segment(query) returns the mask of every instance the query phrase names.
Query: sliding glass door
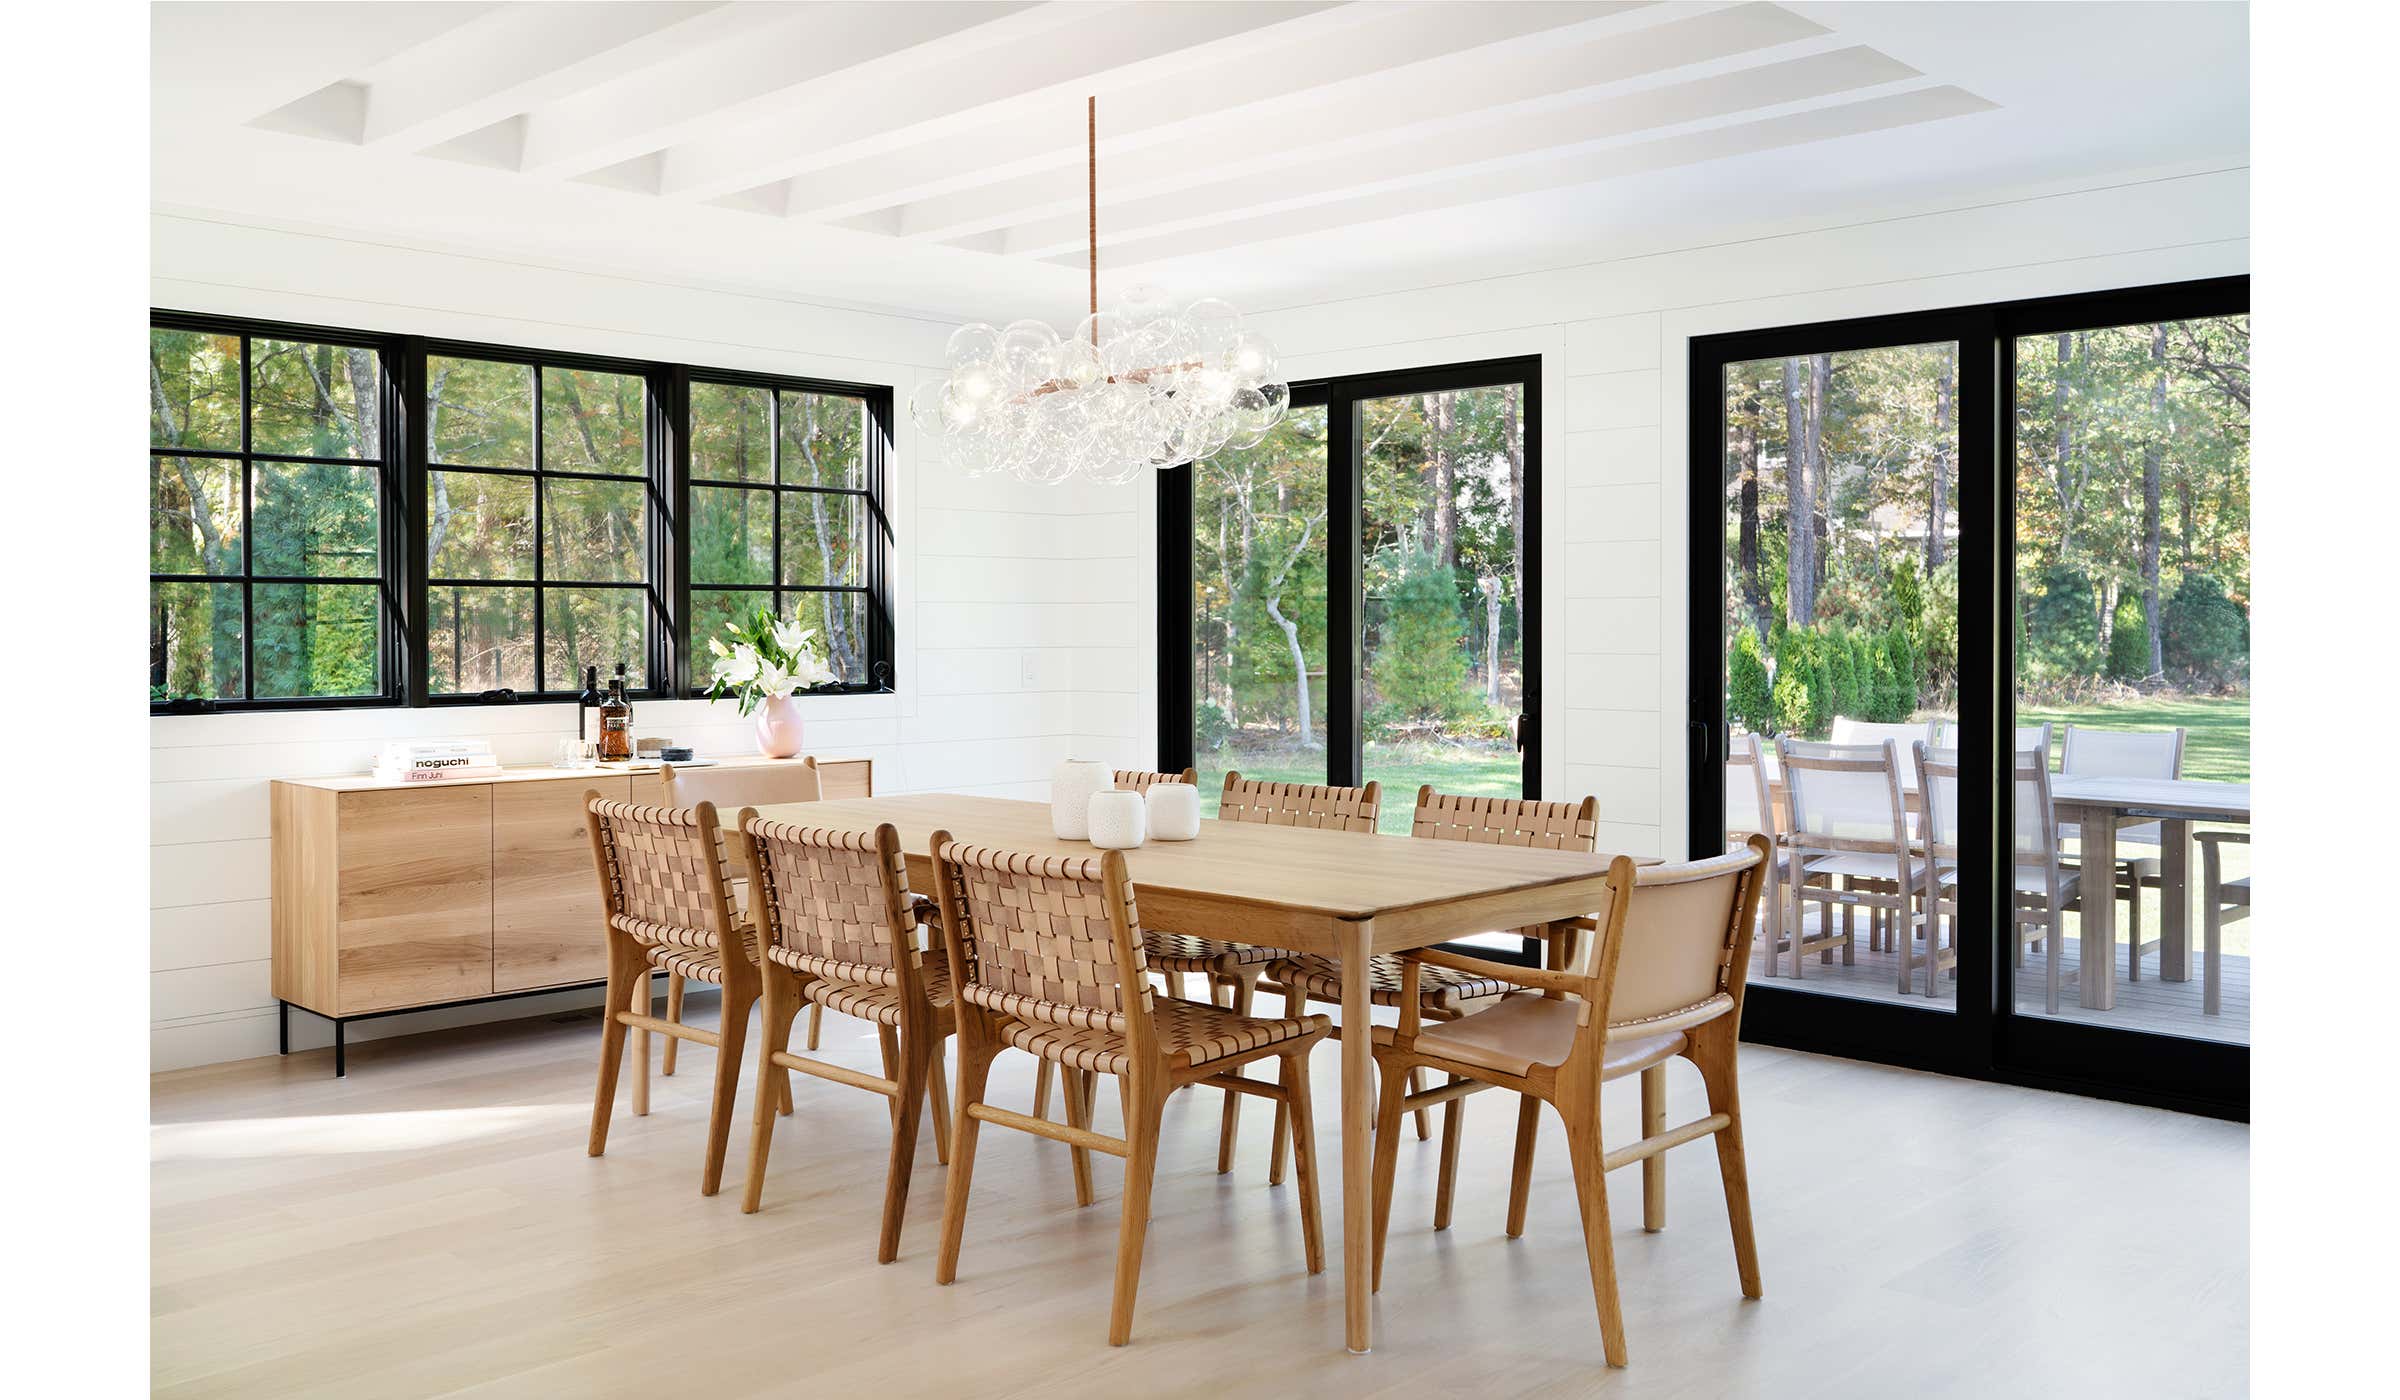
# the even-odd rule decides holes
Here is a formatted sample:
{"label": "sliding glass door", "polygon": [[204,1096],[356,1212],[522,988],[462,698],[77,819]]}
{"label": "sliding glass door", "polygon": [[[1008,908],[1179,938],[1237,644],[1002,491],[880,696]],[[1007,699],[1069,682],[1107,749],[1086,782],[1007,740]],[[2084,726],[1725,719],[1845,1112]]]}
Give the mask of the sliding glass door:
{"label": "sliding glass door", "polygon": [[[1510,360],[1294,385],[1292,412],[1264,442],[1161,476],[1162,765],[1197,767],[1205,803],[1213,803],[1226,771],[1282,781],[1383,784],[1383,830],[1406,835],[1418,787],[1495,797],[1533,795],[1533,718],[1537,712],[1539,360]],[[1166,561],[1189,557],[1189,574]]]}
{"label": "sliding glass door", "polygon": [[1692,342],[1691,848],[1698,853],[1764,830],[1778,841],[1777,896],[1761,914],[1746,1030],[1754,1039],[2246,1117],[2249,962],[2247,827],[2248,355],[2246,278],[2211,282],[1705,337]]}

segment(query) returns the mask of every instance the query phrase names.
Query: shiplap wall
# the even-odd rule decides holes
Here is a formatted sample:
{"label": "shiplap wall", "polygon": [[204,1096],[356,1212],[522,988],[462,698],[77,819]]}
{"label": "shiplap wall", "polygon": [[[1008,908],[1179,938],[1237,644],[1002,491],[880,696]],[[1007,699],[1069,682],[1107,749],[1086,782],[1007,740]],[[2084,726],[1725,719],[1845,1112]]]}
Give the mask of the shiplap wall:
{"label": "shiplap wall", "polygon": [[[892,489],[899,693],[810,700],[804,715],[810,752],[874,758],[879,792],[937,789],[1045,797],[1049,770],[1069,752],[1131,763],[1148,749],[1149,724],[1122,697],[1156,671],[1150,646],[1152,493],[1140,488],[1038,488],[918,466],[906,422],[898,424]],[[949,322],[837,308],[243,224],[216,217],[163,211],[153,217],[152,304],[168,308],[890,384],[901,401],[939,361]],[[153,1067],[163,1069],[274,1053],[275,1021],[269,981],[268,780],[364,771],[383,740],[437,734],[490,736],[504,762],[543,763],[576,722],[572,705],[155,718],[151,722],[151,1002]],[[649,702],[636,705],[636,732],[693,742],[704,754],[755,751],[750,729],[729,704]],[[363,1023],[351,1029],[360,1040],[464,1020],[533,1015],[597,1001],[589,992]],[[294,1046],[323,1045],[330,1034],[314,1017],[294,1015]]]}
{"label": "shiplap wall", "polygon": [[1544,366],[1544,796],[1599,798],[1602,846],[1644,855],[1683,855],[1686,823],[1687,342],[1698,335],[2243,273],[2248,270],[2248,177],[2245,169],[2159,175],[1716,244],[1618,257],[1574,267],[1281,310],[1253,317],[1276,341],[1295,380],[1540,353]]}

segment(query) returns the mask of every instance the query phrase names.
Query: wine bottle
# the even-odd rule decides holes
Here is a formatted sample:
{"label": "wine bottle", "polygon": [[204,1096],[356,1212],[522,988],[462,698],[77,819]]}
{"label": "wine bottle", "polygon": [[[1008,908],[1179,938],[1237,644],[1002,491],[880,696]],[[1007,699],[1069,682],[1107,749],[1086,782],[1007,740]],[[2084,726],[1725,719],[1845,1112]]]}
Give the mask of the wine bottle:
{"label": "wine bottle", "polygon": [[633,756],[631,726],[632,708],[626,692],[627,682],[624,665],[620,663],[609,683],[609,689],[599,708],[600,735],[599,744],[599,758],[605,762],[628,762]]}
{"label": "wine bottle", "polygon": [[601,703],[596,665],[589,665],[584,669],[583,687],[578,699],[578,741],[593,742],[595,737],[591,731],[592,713]]}

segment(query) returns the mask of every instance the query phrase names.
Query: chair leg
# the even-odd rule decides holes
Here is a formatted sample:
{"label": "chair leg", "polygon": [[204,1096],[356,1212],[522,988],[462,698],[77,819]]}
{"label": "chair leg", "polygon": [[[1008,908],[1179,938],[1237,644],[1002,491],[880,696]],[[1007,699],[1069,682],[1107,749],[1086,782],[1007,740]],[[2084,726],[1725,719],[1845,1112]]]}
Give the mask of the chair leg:
{"label": "chair leg", "polygon": [[[636,1116],[648,1116],[650,1104],[651,1033],[645,1029],[634,1028],[631,1041],[635,1074],[631,1095],[633,1110]],[[635,979],[629,1009],[639,1014],[648,1015],[654,1010],[652,973],[646,965]]]}
{"label": "chair leg", "polygon": [[1371,1172],[1372,1291],[1379,1291],[1394,1187],[1402,1103],[1407,1076],[1386,1070],[1379,1078]]}
{"label": "chair leg", "polygon": [[788,1044],[789,1031],[799,1006],[792,982],[783,976],[771,973],[764,980],[758,1067],[754,1095],[753,1132],[742,1209],[745,1214],[760,1210],[774,1121],[778,1115],[774,1087],[786,1081],[787,1072],[774,1063],[774,1054]]}
{"label": "chair leg", "polygon": [[932,1039],[927,1074],[927,1092],[928,1110],[931,1115],[937,1163],[946,1166],[950,1160],[951,1146],[951,1126],[946,1078],[946,1037],[937,1036]]}
{"label": "chair leg", "polygon": [[2203,1014],[2212,1016],[2221,1014],[2222,940],[2222,910],[2217,890],[2212,879],[2203,911]]}
{"label": "chair leg", "polygon": [[1701,1075],[1711,1113],[1724,1113],[1730,1122],[1714,1136],[1741,1287],[1745,1297],[1756,1299],[1762,1295],[1747,1176],[1738,1088],[1736,1037],[1729,1026],[1724,1032],[1702,1034],[1687,1054]]}
{"label": "chair leg", "polygon": [[[1418,1141],[1430,1140],[1431,1135],[1430,1110],[1420,1109],[1413,1114]],[[1426,1088],[1423,1069],[1413,1068],[1409,1071],[1407,1084],[1409,1093],[1421,1093]]]}
{"label": "chair leg", "polygon": [[[1662,1063],[1642,1071],[1639,1077],[1641,1126],[1645,1138],[1664,1132],[1666,1125],[1666,1066]],[[1663,1152],[1642,1160],[1642,1192],[1645,1231],[1655,1233],[1666,1227],[1666,1165]]]}
{"label": "chair leg", "polygon": [[1282,1056],[1279,1076],[1284,1098],[1293,1108],[1294,1158],[1296,1181],[1299,1195],[1306,1269],[1310,1274],[1320,1274],[1324,1268],[1323,1236],[1318,1183],[1307,1048]]}
{"label": "chair leg", "polygon": [[[1440,1163],[1433,1226],[1436,1231],[1446,1230],[1450,1225],[1455,1189],[1459,1148],[1463,1133],[1463,1115],[1466,1099],[1462,1096],[1444,1103],[1441,1132]],[[1456,1076],[1447,1076],[1447,1083],[1456,1084],[1460,1079]]]}
{"label": "chair leg", "polygon": [[806,1038],[806,1049],[813,1053],[819,1049],[823,1007],[821,1003],[812,1003],[809,1008]]}
{"label": "chair leg", "polygon": [[1572,1166],[1606,1360],[1611,1367],[1625,1367],[1627,1356],[1616,1276],[1599,1130],[1593,1115],[1579,1122],[1576,1114],[1565,1113]]}
{"label": "chair leg", "polygon": [[728,987],[721,998],[721,1019],[702,1195],[713,1196],[719,1191],[732,1118],[733,1107],[742,1071],[742,1054],[752,1007],[756,1000],[756,992],[738,996]]}
{"label": "chair leg", "polygon": [[[1089,1129],[1092,1103],[1092,1085],[1090,1072],[1061,1066],[1061,1077],[1067,1122],[1071,1127]],[[1081,1207],[1092,1205],[1094,1198],[1090,1169],[1090,1150],[1080,1147],[1070,1147],[1071,1169],[1077,1205]]]}
{"label": "chair leg", "polygon": [[626,970],[620,965],[625,959],[613,946],[616,935],[612,935],[612,963],[604,1006],[605,1012],[595,1099],[589,1132],[588,1155],[599,1156],[604,1154],[629,1029],[618,1017],[618,1010],[627,1004],[630,995],[626,988]]}
{"label": "chair leg", "polygon": [[935,1282],[946,1285],[954,1282],[981,1121],[969,1115],[969,1106],[983,1102],[990,1064],[996,1049],[962,1040],[953,1123],[953,1158],[947,1173],[941,1238],[937,1256]]}
{"label": "chair leg", "polygon": [[[900,1047],[897,1027],[878,1025],[878,1035],[883,1077],[896,1082],[901,1078]],[[896,1121],[899,1113],[899,1102],[895,1099],[890,1101],[890,1110]]]}
{"label": "chair leg", "polygon": [[1506,1234],[1512,1238],[1522,1237],[1524,1230],[1529,1200],[1530,1176],[1538,1130],[1540,1101],[1530,1095],[1520,1095]]}
{"label": "chair leg", "polygon": [[[1238,1131],[1241,1094],[1227,1089],[1221,1112],[1220,1142],[1217,1170],[1220,1175],[1230,1173],[1234,1160]],[[1228,991],[1232,1009],[1237,1015],[1246,1016],[1250,1014],[1256,979],[1255,973],[1229,978]]]}
{"label": "chair leg", "polygon": [[1164,1096],[1160,1086],[1138,1083],[1130,1085],[1126,1094],[1128,1108],[1125,1136],[1128,1147],[1109,1338],[1111,1346],[1121,1346],[1129,1342],[1149,1215],[1149,1205],[1158,1151]]}
{"label": "chair leg", "polygon": [[889,1263],[896,1259],[906,1208],[920,1118],[923,1111],[930,1061],[938,1055],[938,1045],[932,1044],[933,1036],[910,1036],[901,1048],[901,1067],[877,1257],[878,1263]]}
{"label": "chair leg", "polygon": [[[1267,1181],[1270,1186],[1279,1185],[1283,1181],[1290,1126],[1290,1110],[1288,1105],[1278,1102],[1275,1109],[1271,1140],[1269,1169]],[[1298,1019],[1305,1012],[1305,994],[1297,987],[1285,987],[1284,991],[1285,1001],[1285,1019]],[[1338,1040],[1341,1028],[1335,1027],[1333,1037]]]}
{"label": "chair leg", "polygon": [[[666,1019],[677,1024],[683,1024],[683,1008],[686,978],[680,974],[670,974],[668,980],[668,1007]],[[662,1077],[671,1077],[675,1072],[680,1041],[679,1037],[667,1036],[663,1047],[661,1071]]]}
{"label": "chair leg", "polygon": [[1056,1067],[1053,1061],[1044,1058],[1038,1063],[1032,1113],[1033,1117],[1046,1119],[1051,1095],[1053,1079]]}
{"label": "chair leg", "polygon": [[2130,881],[2125,895],[2128,909],[2127,926],[2129,936],[2127,977],[2129,982],[2139,982],[2143,941],[2141,886],[2138,879]]}

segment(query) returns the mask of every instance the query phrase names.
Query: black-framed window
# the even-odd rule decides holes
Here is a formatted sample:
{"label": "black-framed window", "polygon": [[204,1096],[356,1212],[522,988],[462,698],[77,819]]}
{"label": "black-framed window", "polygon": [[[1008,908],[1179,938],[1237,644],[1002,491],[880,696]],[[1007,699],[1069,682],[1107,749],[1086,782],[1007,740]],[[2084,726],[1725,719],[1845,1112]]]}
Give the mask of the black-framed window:
{"label": "black-framed window", "polygon": [[502,690],[537,694],[575,691],[587,666],[606,677],[622,664],[638,689],[660,690],[651,674],[649,637],[664,615],[650,567],[654,492],[649,424],[651,379],[640,365],[607,366],[454,353],[446,348],[427,353],[424,370],[426,586],[425,657],[428,691],[434,698]]}
{"label": "black-framed window", "polygon": [[[2118,474],[2155,491],[2162,457],[2207,423],[2170,394],[2179,372],[2155,364],[2179,357],[2193,378],[2235,374],[2247,425],[2247,344],[2234,364],[2198,338],[2179,348],[2174,332],[2196,322],[2247,317],[2248,278],[2227,278],[1695,337],[1690,344],[1689,844],[1699,854],[1725,838],[1722,775],[1730,709],[1745,708],[1728,683],[1729,605],[1748,564],[1735,568],[1726,512],[1746,429],[1726,373],[1765,358],[1821,359],[1878,347],[1955,346],[1956,455],[1947,508],[1956,511],[1954,647],[1960,850],[1955,1016],[1910,1003],[1819,996],[1752,974],[1743,1030],[1746,1039],[1972,1077],[2050,1087],[2243,1119],[2248,1117],[2248,1046],[2162,1030],[2136,1016],[2053,1019],[2019,988],[2045,977],[2035,958],[2000,957],[2016,891],[1995,873],[2015,869],[2018,800],[2013,771],[2025,724],[2056,717],[2026,706],[2020,687],[2062,635],[2038,610],[2061,589],[2045,576],[2029,589],[2026,531],[2048,526],[2019,519],[2021,493],[2054,489],[2049,471],[2066,452],[2119,454]],[[2152,360],[2139,374],[2119,364],[2111,393],[2086,370],[2017,361],[2027,344],[2104,329],[2119,330],[2118,358]],[[2147,572],[2158,596],[2159,505],[2148,507],[2149,548],[2086,532],[2086,545],[2128,573]],[[2095,587],[2090,605],[2065,608],[2077,625],[2089,620],[2096,666],[2114,653],[2098,641],[2103,594]],[[2159,729],[2169,721],[2136,712],[2096,726]],[[2066,396],[2075,413],[2028,401],[2020,390]],[[2190,520],[2163,526],[2167,539],[2194,538]],[[1772,669],[1811,664],[1797,648]],[[2160,949],[2153,985],[2172,982]],[[2197,1006],[2196,977],[2179,994]],[[2073,443],[2057,437],[2072,417]],[[2131,664],[2154,670],[2133,647]],[[2193,508],[2213,508],[2203,488]]]}
{"label": "black-framed window", "polygon": [[[895,688],[887,509],[893,393],[889,387],[153,310],[151,700],[154,712],[503,702],[562,697],[580,689],[582,668],[624,665],[638,692],[686,698],[706,693],[706,667],[691,660],[706,630],[720,630],[734,598],[802,616],[819,632],[839,678],[815,693],[873,693]],[[764,529],[746,526],[731,559],[715,532],[730,493],[757,492]],[[728,395],[748,394],[759,409],[755,430],[725,411]],[[713,549],[705,564],[692,559],[695,544]]]}
{"label": "black-framed window", "polygon": [[890,527],[883,507],[885,427],[874,401],[863,394],[787,380],[694,373],[686,390],[688,437],[688,617],[684,659],[695,687],[707,678],[706,641],[762,608],[812,628],[829,664],[844,685],[875,689],[878,664],[888,669],[888,649],[877,644],[885,619],[877,601]]}
{"label": "black-framed window", "polygon": [[269,333],[161,316],[150,329],[149,681],[152,706],[171,710],[205,705],[391,703],[401,682],[390,580],[394,474],[393,389],[388,352],[370,339],[333,333]]}

